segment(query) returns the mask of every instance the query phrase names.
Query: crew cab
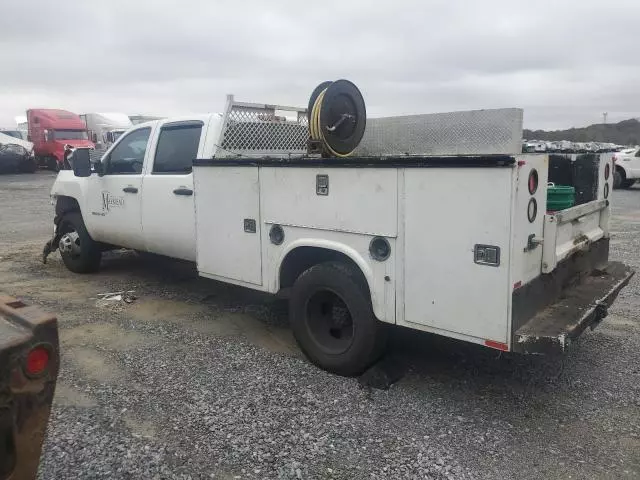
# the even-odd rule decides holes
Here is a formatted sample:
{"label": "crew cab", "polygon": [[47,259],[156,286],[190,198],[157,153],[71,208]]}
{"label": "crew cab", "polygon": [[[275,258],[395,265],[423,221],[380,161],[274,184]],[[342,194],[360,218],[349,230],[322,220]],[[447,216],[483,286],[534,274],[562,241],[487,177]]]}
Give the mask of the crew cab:
{"label": "crew cab", "polygon": [[[309,109],[237,102],[230,95],[225,113],[160,120],[137,125],[127,132],[92,166],[87,155],[74,159],[74,171],[60,171],[51,192],[56,203],[54,236],[45,248],[44,257],[58,248],[67,267],[75,273],[97,272],[103,250],[124,247],[195,262],[201,276],[290,298],[290,321],[299,346],[312,361],[326,370],[345,375],[359,374],[383,353],[388,325],[398,325],[485,345],[494,349],[527,353],[564,352],[586,327],[595,327],[634,272],[627,265],[608,261],[612,166],[611,158],[586,153],[592,184],[577,204],[557,212],[547,211],[548,154],[521,154],[522,112],[519,108],[367,119],[363,139],[350,156],[310,153],[321,117],[318,108]],[[359,112],[346,112],[328,131],[351,128]]]}
{"label": "crew cab", "polygon": [[614,154],[615,169],[614,176],[614,188],[630,188],[640,177],[640,147],[636,147],[623,150]]}

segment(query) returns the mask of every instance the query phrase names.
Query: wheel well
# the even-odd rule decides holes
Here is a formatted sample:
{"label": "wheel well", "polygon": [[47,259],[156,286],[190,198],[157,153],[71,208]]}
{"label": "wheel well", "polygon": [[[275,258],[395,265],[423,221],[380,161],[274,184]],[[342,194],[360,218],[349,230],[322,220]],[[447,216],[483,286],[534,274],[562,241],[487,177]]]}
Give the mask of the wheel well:
{"label": "wheel well", "polygon": [[625,169],[621,166],[620,165],[616,165],[615,167],[616,171],[620,173],[624,179],[625,177],[626,179],[626,173]]}
{"label": "wheel well", "polygon": [[359,266],[348,256],[338,251],[316,247],[298,247],[287,254],[280,267],[280,288],[281,290],[290,288],[298,277],[305,271],[316,264],[332,261],[338,261],[347,265],[351,266],[354,270],[359,275],[363,285],[367,288],[367,293],[370,294],[368,283],[365,276]]}
{"label": "wheel well", "polygon": [[65,213],[73,211],[81,212],[80,207],[76,199],[72,197],[64,196],[58,196],[56,199],[56,216],[61,217]]}

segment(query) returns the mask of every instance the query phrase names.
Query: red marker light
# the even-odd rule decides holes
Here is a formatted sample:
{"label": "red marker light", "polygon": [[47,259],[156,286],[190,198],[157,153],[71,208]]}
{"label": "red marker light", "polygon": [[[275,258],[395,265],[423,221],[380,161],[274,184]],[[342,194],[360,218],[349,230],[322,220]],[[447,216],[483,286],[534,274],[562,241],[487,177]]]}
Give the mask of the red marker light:
{"label": "red marker light", "polygon": [[25,369],[26,374],[30,376],[37,376],[42,374],[46,369],[49,363],[49,352],[46,348],[39,346],[31,350],[27,356],[26,362]]}
{"label": "red marker light", "polygon": [[491,340],[485,340],[484,344],[488,347],[496,349],[502,351],[507,351],[510,349],[509,348],[507,344]]}
{"label": "red marker light", "polygon": [[537,190],[538,186],[538,175],[537,170],[533,169],[532,169],[529,175],[528,180],[528,190],[531,195],[535,194]]}
{"label": "red marker light", "polygon": [[610,165],[608,162],[605,166],[604,172],[604,176],[605,180],[608,180],[610,175]]}

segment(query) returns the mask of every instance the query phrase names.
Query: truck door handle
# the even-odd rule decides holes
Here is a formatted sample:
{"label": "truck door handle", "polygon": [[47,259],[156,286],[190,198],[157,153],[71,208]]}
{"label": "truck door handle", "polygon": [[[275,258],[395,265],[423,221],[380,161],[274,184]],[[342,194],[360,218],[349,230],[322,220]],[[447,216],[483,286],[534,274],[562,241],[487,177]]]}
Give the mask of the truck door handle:
{"label": "truck door handle", "polygon": [[130,186],[128,186],[123,188],[123,192],[128,193],[136,193],[138,192],[138,188]]}
{"label": "truck door handle", "polygon": [[177,195],[190,196],[193,194],[193,190],[192,189],[184,188],[181,187],[173,190],[173,193]]}

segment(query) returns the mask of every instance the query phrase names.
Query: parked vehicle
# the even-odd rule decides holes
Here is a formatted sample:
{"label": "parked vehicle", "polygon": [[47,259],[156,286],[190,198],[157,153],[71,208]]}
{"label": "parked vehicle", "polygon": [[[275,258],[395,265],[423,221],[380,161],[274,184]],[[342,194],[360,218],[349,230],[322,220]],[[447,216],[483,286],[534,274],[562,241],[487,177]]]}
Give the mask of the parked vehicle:
{"label": "parked vehicle", "polygon": [[84,121],[74,113],[62,110],[40,109],[29,109],[27,114],[29,133],[29,139],[34,145],[35,158],[39,165],[57,171],[63,168],[64,156],[64,145],[68,144],[77,147],[94,147],[94,143],[89,140]]}
{"label": "parked vehicle", "polygon": [[5,172],[12,172],[16,171],[32,173],[37,170],[37,164],[33,152],[33,144],[24,140],[4,134],[4,132],[0,132],[0,171]]}
{"label": "parked vehicle", "polygon": [[17,139],[25,141],[27,140],[26,136],[23,132],[19,130],[1,129],[0,130],[0,134],[2,134],[13,137]]}
{"label": "parked vehicle", "polygon": [[39,308],[27,305],[18,299],[0,294],[0,480],[30,480],[36,478],[42,446],[52,404],[59,366],[59,344],[56,317],[43,313]]}
{"label": "parked vehicle", "polygon": [[120,135],[130,128],[133,124],[127,115],[123,113],[86,113],[79,116],[86,124],[89,139],[93,142],[98,150],[106,149],[115,142]]}
{"label": "parked vehicle", "polygon": [[[44,257],[59,247],[66,268],[76,273],[96,272],[104,249],[124,247],[196,262],[200,276],[290,297],[290,320],[295,337],[304,353],[321,368],[344,375],[359,374],[384,351],[386,326],[393,324],[472,342],[503,351],[529,353],[564,352],[586,327],[595,327],[634,272],[627,265],[608,261],[612,162],[592,153],[592,194],[581,204],[547,213],[548,154],[521,154],[522,110],[510,109],[365,119],[364,103],[347,81],[337,81],[313,94],[309,109],[235,102],[231,96],[224,114],[175,118],[137,125],[125,133],[93,167],[87,154],[74,158],[74,171],[60,171],[51,192],[55,201],[55,235],[45,248]],[[351,99],[339,105],[332,103],[337,98]]]}
{"label": "parked vehicle", "polygon": [[613,159],[615,163],[614,178],[614,188],[630,188],[640,177],[640,147],[634,147],[636,148],[626,149],[614,154]]}

